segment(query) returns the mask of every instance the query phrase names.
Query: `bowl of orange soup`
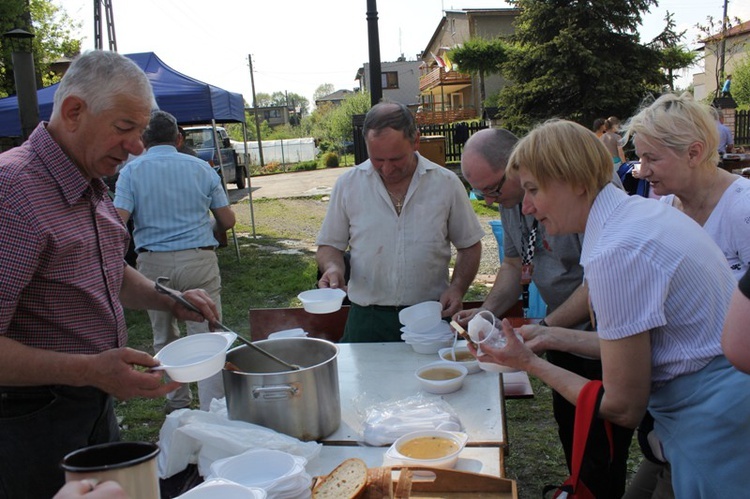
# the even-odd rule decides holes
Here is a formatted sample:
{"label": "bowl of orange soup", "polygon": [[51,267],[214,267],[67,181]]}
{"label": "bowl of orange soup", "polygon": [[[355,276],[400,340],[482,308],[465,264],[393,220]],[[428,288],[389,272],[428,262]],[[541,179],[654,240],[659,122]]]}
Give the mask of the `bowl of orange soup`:
{"label": "bowl of orange soup", "polygon": [[386,459],[395,464],[430,467],[448,469],[455,467],[461,452],[468,441],[467,433],[436,430],[421,430],[408,433],[398,438],[386,452]]}

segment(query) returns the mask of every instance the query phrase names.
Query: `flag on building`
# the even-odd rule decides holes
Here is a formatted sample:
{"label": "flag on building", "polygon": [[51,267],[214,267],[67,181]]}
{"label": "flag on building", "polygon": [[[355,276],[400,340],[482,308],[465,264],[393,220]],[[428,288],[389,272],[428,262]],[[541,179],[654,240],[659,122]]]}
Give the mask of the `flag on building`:
{"label": "flag on building", "polygon": [[449,72],[453,70],[453,63],[449,60],[448,55],[447,53],[444,53],[442,57],[442,58],[444,62],[446,71]]}
{"label": "flag on building", "polygon": [[446,65],[443,59],[432,52],[431,53],[431,54],[439,67],[444,68],[446,67]]}

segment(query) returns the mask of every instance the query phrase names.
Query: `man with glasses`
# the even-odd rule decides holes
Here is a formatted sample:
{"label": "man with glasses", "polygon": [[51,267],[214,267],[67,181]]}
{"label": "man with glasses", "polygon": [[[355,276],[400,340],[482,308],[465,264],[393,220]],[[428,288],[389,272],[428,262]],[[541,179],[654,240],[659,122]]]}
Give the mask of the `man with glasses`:
{"label": "man with glasses", "polygon": [[[521,331],[528,345],[537,353],[545,352],[549,362],[590,379],[601,379],[602,373],[598,350],[588,358],[557,350],[556,334],[564,334],[557,328],[572,328],[580,330],[590,330],[587,289],[583,286],[583,269],[579,263],[583,238],[583,234],[554,236],[546,234],[544,227],[532,216],[522,214],[524,190],[518,177],[507,178],[506,171],[508,159],[518,139],[510,131],[499,129],[486,129],[473,134],[464,146],[461,162],[462,175],[470,184],[475,195],[483,196],[488,205],[498,202],[503,228],[504,259],[499,269],[492,289],[480,308],[460,311],[453,318],[464,327],[478,311],[485,309],[501,318],[521,297],[528,301],[528,284],[534,282],[548,307],[546,316],[538,325],[522,327]],[[609,487],[611,494],[606,497],[620,497],[624,493],[629,445],[633,430],[616,428],[615,460],[611,468],[598,474],[604,487]],[[575,407],[557,392],[553,392],[553,411],[569,469],[571,461]],[[588,443],[606,450],[606,435],[593,430]]]}

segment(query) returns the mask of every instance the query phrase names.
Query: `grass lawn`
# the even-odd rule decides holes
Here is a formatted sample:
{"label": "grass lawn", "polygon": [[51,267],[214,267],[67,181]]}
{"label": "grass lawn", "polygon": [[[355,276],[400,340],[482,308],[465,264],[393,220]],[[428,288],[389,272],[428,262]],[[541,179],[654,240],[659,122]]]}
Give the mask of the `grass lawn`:
{"label": "grass lawn", "polygon": [[[319,198],[280,200],[256,200],[253,204],[258,238],[251,238],[249,206],[239,204],[234,206],[239,222],[237,229],[240,257],[238,261],[231,234],[228,247],[218,250],[223,284],[223,323],[249,337],[247,312],[248,308],[301,306],[296,296],[301,290],[314,288],[317,270],[314,258],[314,239],[325,212],[326,203]],[[550,390],[536,380],[532,380],[536,396],[532,399],[506,401],[507,423],[510,446],[506,466],[508,478],[517,479],[520,499],[540,498],[543,485],[561,483],[567,476],[552,414]],[[163,411],[164,399],[149,400],[137,399],[117,404],[116,412],[121,420],[124,439],[156,442],[164,417]],[[147,314],[142,311],[126,311],[131,347],[152,353],[152,334]],[[497,210],[490,210],[480,202],[474,202],[474,207],[479,217],[497,217]],[[475,286],[470,293],[470,299],[482,300],[487,292],[487,287]],[[631,470],[635,470],[640,453],[634,443]]]}

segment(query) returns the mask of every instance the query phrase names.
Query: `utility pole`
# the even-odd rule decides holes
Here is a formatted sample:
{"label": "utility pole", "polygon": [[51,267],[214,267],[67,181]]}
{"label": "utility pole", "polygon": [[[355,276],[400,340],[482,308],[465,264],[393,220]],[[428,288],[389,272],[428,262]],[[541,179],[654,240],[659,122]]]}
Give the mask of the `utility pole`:
{"label": "utility pole", "polygon": [[259,160],[261,168],[264,167],[264,162],[262,146],[260,126],[258,118],[256,95],[255,91],[252,58],[251,54],[248,55],[251,80],[251,85],[253,101],[253,105],[254,117],[256,128],[257,140],[258,144]]}
{"label": "utility pole", "polygon": [[94,34],[95,48],[101,50],[103,47],[101,4],[104,3],[105,9],[105,13],[107,24],[107,31],[110,51],[117,52],[117,48],[115,32],[114,19],[112,8],[112,0],[94,0]]}
{"label": "utility pole", "polygon": [[382,98],[381,61],[379,47],[378,14],[377,11],[376,0],[367,0],[367,11],[366,15],[368,26],[368,42],[369,50],[371,103],[374,107]]}
{"label": "utility pole", "polygon": [[720,49],[721,52],[720,57],[720,72],[721,78],[718,83],[720,87],[722,81],[726,78],[725,73],[725,60],[726,38],[727,11],[728,9],[728,0],[724,0],[723,16],[722,21],[722,31]]}

